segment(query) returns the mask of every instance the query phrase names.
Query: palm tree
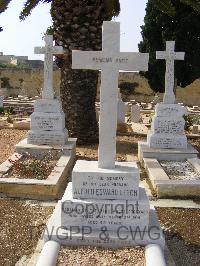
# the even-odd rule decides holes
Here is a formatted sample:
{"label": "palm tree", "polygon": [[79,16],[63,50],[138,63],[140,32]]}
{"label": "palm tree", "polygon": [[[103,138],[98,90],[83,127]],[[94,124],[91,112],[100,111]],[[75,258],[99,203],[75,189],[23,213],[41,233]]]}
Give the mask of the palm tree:
{"label": "palm tree", "polygon": [[[111,20],[113,16],[119,15],[120,7],[119,0],[33,0],[27,0],[19,19],[25,19],[39,3],[47,3],[52,2],[51,11],[53,22],[53,33],[56,44],[64,46],[65,52],[65,56],[57,59],[60,69],[61,67],[61,97],[64,111],[66,115],[66,126],[68,129],[71,136],[78,137],[79,143],[96,142],[98,138],[98,127],[96,119],[95,106],[96,92],[98,76],[98,71],[78,70],[71,70],[71,53],[72,49],[85,50],[100,50],[101,46],[102,22],[105,20]],[[161,10],[168,13],[169,15],[173,15],[173,0],[154,0],[154,4]],[[179,0],[191,6],[196,10],[200,12],[200,7],[199,0]],[[0,13],[6,10],[11,0],[0,0]]]}
{"label": "palm tree", "polygon": [[61,70],[61,97],[64,111],[66,115],[66,127],[68,128],[69,134],[73,137],[78,137],[79,143],[96,142],[98,141],[98,125],[96,119],[95,105],[98,77],[98,71],[71,70],[71,53],[72,49],[87,50],[101,50],[101,46],[102,24],[104,20],[111,20],[113,16],[119,15],[120,7],[118,0],[63,0],[45,0],[41,1],[37,0],[28,0],[25,4],[24,9],[21,14],[20,18],[23,19],[28,16],[33,8],[36,7],[39,2],[47,3],[52,1],[51,12],[53,23],[53,33],[56,44],[63,46],[65,51],[63,58],[58,58],[57,62]]}

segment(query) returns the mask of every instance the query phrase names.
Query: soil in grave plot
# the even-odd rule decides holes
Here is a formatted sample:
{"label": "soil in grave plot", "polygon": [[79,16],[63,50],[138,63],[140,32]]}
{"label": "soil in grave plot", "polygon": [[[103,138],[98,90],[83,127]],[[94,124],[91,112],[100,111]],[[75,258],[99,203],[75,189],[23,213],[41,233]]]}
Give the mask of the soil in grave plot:
{"label": "soil in grave plot", "polygon": [[15,145],[26,137],[27,131],[25,130],[7,129],[0,129],[0,163],[2,163],[10,156],[15,152]]}
{"label": "soil in grave plot", "polygon": [[164,170],[168,176],[171,180],[200,180],[200,173],[198,173],[192,165],[186,160],[184,161],[159,161],[159,162],[161,166]]}
{"label": "soil in grave plot", "polygon": [[9,161],[14,164],[13,165],[8,172],[1,176],[1,177],[6,178],[29,179],[34,179],[43,180],[47,179],[50,174],[56,165],[56,164],[58,160],[53,158],[50,154],[45,156],[41,159],[37,159],[36,157],[29,155],[24,155],[19,160],[13,161]]}
{"label": "soil in grave plot", "polygon": [[6,199],[0,198],[0,227],[1,231],[0,238],[0,266],[13,266],[19,261],[22,256],[28,256],[32,254],[43,231],[46,223],[53,211],[53,207],[43,207],[36,204],[32,205],[26,204],[25,201]]}
{"label": "soil in grave plot", "polygon": [[161,225],[164,231],[166,242],[173,258],[176,266],[200,266],[200,209],[194,209],[172,208],[163,208],[157,207],[156,209],[159,219]]}

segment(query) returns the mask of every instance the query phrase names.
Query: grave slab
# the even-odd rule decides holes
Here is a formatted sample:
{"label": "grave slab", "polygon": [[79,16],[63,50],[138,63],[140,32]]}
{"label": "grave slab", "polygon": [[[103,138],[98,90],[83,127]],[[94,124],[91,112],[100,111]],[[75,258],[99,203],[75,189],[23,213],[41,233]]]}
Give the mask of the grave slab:
{"label": "grave slab", "polygon": [[2,175],[8,172],[12,166],[11,160],[16,161],[20,159],[24,155],[15,153],[10,158],[0,165],[0,196],[14,197],[27,199],[48,200],[60,199],[67,184],[74,164],[75,158],[75,154],[74,150],[70,150],[68,154],[61,154],[56,165],[46,180],[30,179],[23,178],[23,179],[3,177]]}
{"label": "grave slab", "polygon": [[168,149],[154,148],[150,148],[147,143],[148,142],[144,142],[140,141],[139,143],[138,141],[138,157],[141,164],[143,164],[143,158],[154,158],[158,160],[170,160],[181,161],[190,158],[197,158],[198,152],[191,144],[187,144],[187,148],[185,149]]}
{"label": "grave slab", "polygon": [[61,131],[46,131],[38,130],[36,131],[32,130],[28,131],[27,136],[27,142],[28,144],[39,145],[58,145],[63,146],[66,144],[67,144],[68,133],[66,129],[65,129]]}
{"label": "grave slab", "polygon": [[171,180],[159,162],[158,159],[152,158],[144,158],[144,166],[147,172],[152,185],[157,194],[158,199],[159,198],[170,198],[177,197],[181,198],[190,197],[199,198],[200,196],[200,164],[200,160],[196,158],[188,159],[188,162],[190,162],[196,170],[198,172],[199,170],[199,179],[197,180]]}
{"label": "grave slab", "polygon": [[98,168],[98,161],[86,161],[78,160],[73,170],[72,176],[73,192],[73,198],[86,199],[120,199],[129,200],[138,199],[139,195],[139,188],[138,190],[139,182],[139,171],[136,162],[116,162],[116,167],[113,169],[108,169]]}
{"label": "grave slab", "polygon": [[58,153],[58,152],[66,155],[71,153],[72,151],[72,154],[75,154],[76,147],[76,143],[77,139],[75,138],[68,138],[68,140],[66,144],[62,145],[54,145],[50,144],[50,145],[31,144],[27,142],[27,139],[25,139],[19,142],[15,147],[17,152],[20,153],[24,154],[26,153],[31,154],[34,156],[42,156],[46,153]]}
{"label": "grave slab", "polygon": [[134,227],[138,226],[144,227],[148,227],[149,221],[149,212],[150,206],[148,198],[144,189],[140,188],[138,200],[111,200],[83,199],[85,200],[78,199],[74,199],[72,195],[72,185],[73,184],[69,183],[64,195],[62,199],[62,213],[61,222],[62,226],[90,226],[96,230],[100,230],[102,226],[106,226],[107,230],[116,230],[120,226],[130,226]]}
{"label": "grave slab", "polygon": [[154,243],[159,245],[164,248],[165,244],[164,236],[160,227],[159,222],[155,210],[152,206],[150,210],[149,222],[149,226],[145,228],[137,228],[137,231],[135,228],[124,226],[125,227],[120,227],[115,231],[99,231],[93,230],[91,226],[86,227],[68,226],[63,228],[61,224],[61,201],[59,201],[52,215],[47,224],[47,226],[44,232],[44,240],[47,241],[52,240],[56,241],[62,245],[69,246],[94,246],[106,248],[114,248],[141,246],[145,246],[148,244]]}
{"label": "grave slab", "polygon": [[48,131],[62,131],[65,127],[65,116],[64,112],[58,113],[45,113],[39,112],[41,113],[35,112],[31,115],[31,130],[36,131],[41,131],[39,130]]}
{"label": "grave slab", "polygon": [[159,133],[153,134],[155,133],[149,133],[147,137],[147,141],[150,148],[170,149],[187,149],[187,137],[184,135],[175,134],[165,133]]}

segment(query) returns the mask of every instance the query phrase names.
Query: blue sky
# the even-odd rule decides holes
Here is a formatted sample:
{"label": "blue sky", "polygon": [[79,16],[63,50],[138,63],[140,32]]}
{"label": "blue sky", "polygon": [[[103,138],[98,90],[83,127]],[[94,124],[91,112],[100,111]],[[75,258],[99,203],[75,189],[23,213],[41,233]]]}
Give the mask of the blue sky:
{"label": "blue sky", "polygon": [[[41,4],[36,7],[33,11],[31,15],[24,22],[20,22],[18,17],[23,5],[24,0],[13,0],[6,12],[0,15],[0,24],[4,29],[4,31],[0,33],[0,50],[5,54],[24,55],[28,55],[30,59],[43,59],[43,56],[39,55],[34,55],[33,51],[35,46],[42,46],[43,42],[42,37],[47,27],[51,25],[51,19],[49,11],[50,9],[50,4]],[[120,0],[121,6],[121,11],[119,16],[113,20],[121,22],[121,51],[138,51],[138,44],[141,39],[141,31],[140,26],[143,25],[143,21],[145,14],[145,9],[147,0]]]}

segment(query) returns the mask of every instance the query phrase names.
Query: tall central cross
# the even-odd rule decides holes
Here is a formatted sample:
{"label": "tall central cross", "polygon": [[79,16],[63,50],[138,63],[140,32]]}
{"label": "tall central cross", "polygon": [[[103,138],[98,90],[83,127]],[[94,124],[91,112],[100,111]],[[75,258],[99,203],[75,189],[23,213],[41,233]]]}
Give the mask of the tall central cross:
{"label": "tall central cross", "polygon": [[53,57],[54,55],[63,54],[63,48],[60,46],[53,46],[53,36],[51,35],[46,35],[45,38],[45,46],[43,47],[35,47],[34,52],[36,54],[44,54],[44,85],[43,89],[42,98],[47,99],[52,99],[54,98],[53,81]]}
{"label": "tall central cross", "polygon": [[167,41],[166,44],[166,51],[157,51],[156,54],[156,59],[164,59],[166,60],[166,64],[165,83],[165,92],[163,100],[163,102],[167,104],[171,104],[175,103],[174,86],[174,61],[177,60],[184,60],[185,53],[183,52],[175,52],[175,41]]}
{"label": "tall central cross", "polygon": [[116,22],[103,22],[102,45],[102,51],[72,51],[72,69],[88,69],[101,70],[100,106],[99,138],[99,151],[98,164],[99,168],[115,168],[116,144],[117,114],[118,92],[118,80],[119,70],[134,71],[144,71],[148,70],[148,65],[149,55],[145,54],[126,52],[120,52],[120,23]]}

